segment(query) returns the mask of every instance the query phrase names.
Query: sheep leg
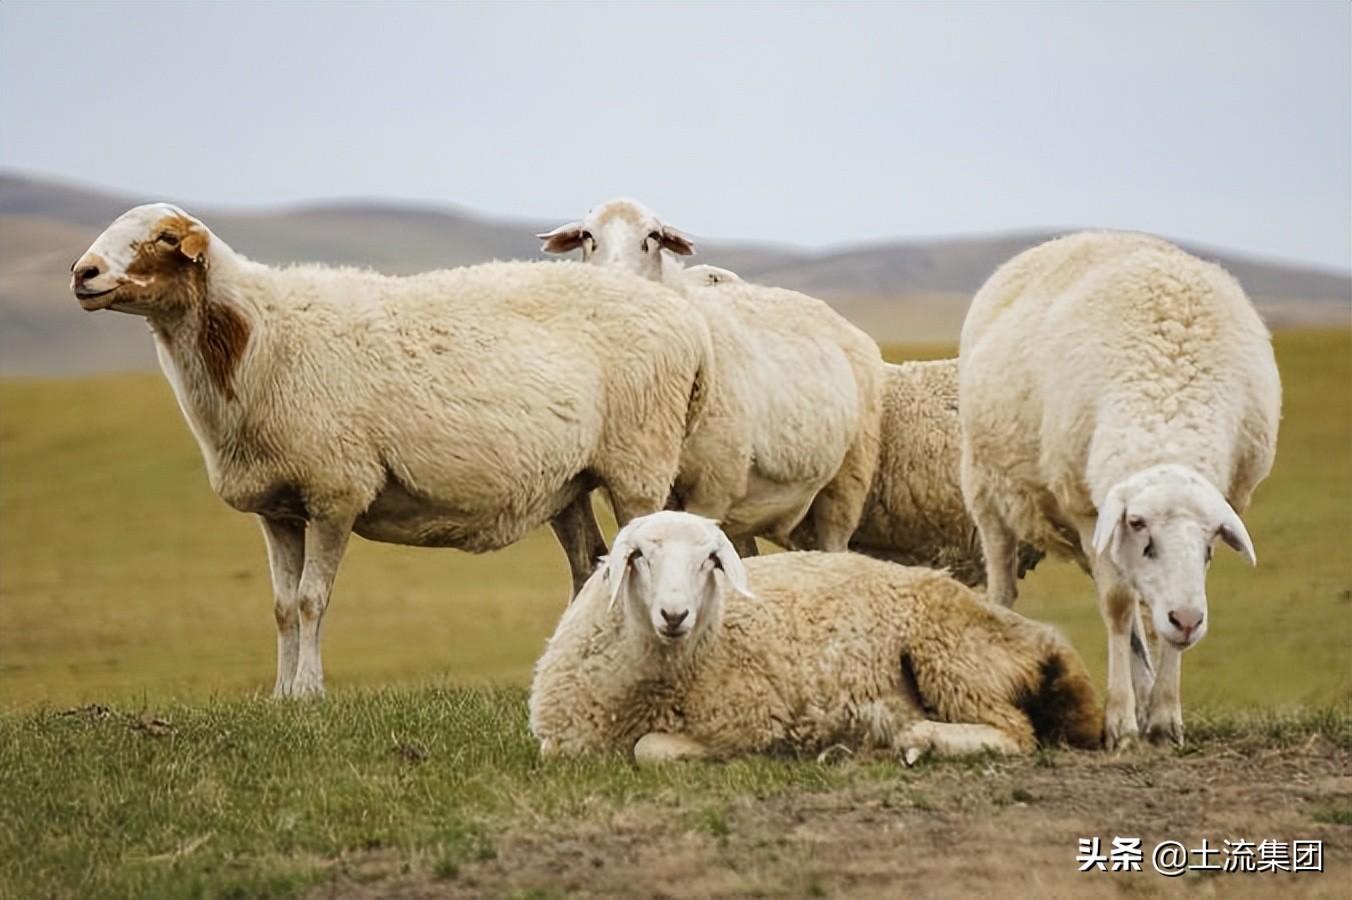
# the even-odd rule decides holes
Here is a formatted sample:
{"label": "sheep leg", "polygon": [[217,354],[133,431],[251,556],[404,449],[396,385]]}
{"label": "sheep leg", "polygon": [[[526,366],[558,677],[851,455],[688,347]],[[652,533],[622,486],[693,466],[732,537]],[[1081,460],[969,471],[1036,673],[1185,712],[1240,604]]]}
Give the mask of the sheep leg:
{"label": "sheep leg", "polygon": [[1017,537],[991,505],[974,499],[969,508],[979,532],[986,572],[986,596],[990,602],[1012,608],[1017,598]]}
{"label": "sheep leg", "polygon": [[575,499],[551,520],[550,524],[568,560],[572,582],[571,598],[577,595],[594,570],[597,559],[607,552],[607,546],[596,519],[591,503],[590,493],[584,493]]}
{"label": "sheep leg", "polygon": [[927,752],[941,758],[958,757],[988,752],[1014,756],[1024,751],[1018,740],[997,728],[988,725],[971,723],[952,723],[924,720],[911,724],[895,738],[895,749],[901,751],[907,764],[912,764]]}
{"label": "sheep leg", "polygon": [[684,735],[659,732],[651,732],[640,738],[635,745],[633,752],[635,762],[641,765],[650,765],[685,759],[695,759],[710,756],[712,751],[694,739]]}
{"label": "sheep leg", "polygon": [[300,636],[299,627],[298,590],[305,558],[305,528],[302,522],[275,520],[259,517],[266,543],[274,597],[274,614],[277,630],[277,673],[273,694],[274,698],[290,697],[297,667]]}
{"label": "sheep leg", "polygon": [[1156,674],[1151,656],[1150,646],[1153,641],[1153,635],[1147,632],[1141,612],[1141,605],[1139,601],[1134,607],[1134,613],[1131,636],[1131,676],[1137,711],[1143,711],[1151,708],[1150,700],[1156,678]]}
{"label": "sheep leg", "polygon": [[736,539],[732,541],[735,550],[740,558],[745,559],[757,556],[759,555],[758,547],[754,537],[749,536]]}
{"label": "sheep leg", "polygon": [[1100,612],[1108,632],[1108,685],[1105,718],[1105,748],[1109,750],[1128,748],[1137,742],[1139,735],[1135,695],[1132,682],[1132,633],[1137,601],[1128,586],[1119,579],[1110,564],[1095,565],[1094,575],[1097,589]]}
{"label": "sheep leg", "polygon": [[319,640],[320,627],[331,594],[333,583],[350,535],[353,517],[317,519],[310,523],[305,534],[305,562],[298,592],[299,620],[299,648],[297,669],[292,692],[292,696],[322,696],[324,692],[322,663]]}
{"label": "sheep leg", "polygon": [[1184,735],[1181,707],[1180,683],[1182,651],[1166,642],[1161,642],[1159,649],[1159,666],[1150,696],[1146,733],[1149,740],[1157,744],[1170,742],[1182,747]]}

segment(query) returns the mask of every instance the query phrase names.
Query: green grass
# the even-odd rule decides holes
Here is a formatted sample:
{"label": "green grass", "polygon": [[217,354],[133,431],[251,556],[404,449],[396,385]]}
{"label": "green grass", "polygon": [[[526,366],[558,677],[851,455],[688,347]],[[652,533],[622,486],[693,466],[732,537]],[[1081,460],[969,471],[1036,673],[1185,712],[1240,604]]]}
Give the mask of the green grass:
{"label": "green grass", "polygon": [[[253,698],[212,698],[212,702],[158,707],[159,726],[149,731],[135,708],[0,713],[0,896],[248,896],[289,896],[320,877],[328,863],[347,854],[388,852],[415,867],[452,880],[465,862],[493,857],[493,834],[502,826],[584,816],[646,800],[673,807],[694,796],[690,828],[718,837],[728,835],[727,799],[832,788],[851,778],[840,767],[762,759],[663,770],[639,769],[615,757],[542,762],[526,729],[525,694],[520,688],[460,689],[428,687],[415,690],[352,690],[318,703],[279,703]],[[852,777],[876,777],[889,766],[859,767]]]}
{"label": "green grass", "polygon": [[[228,509],[209,490],[198,452],[161,375],[143,374],[72,380],[0,381],[0,706],[237,697],[271,689],[275,639],[262,540],[252,519]],[[1186,656],[1184,703],[1222,708],[1277,708],[1338,703],[1352,696],[1352,403],[1352,333],[1342,331],[1279,334],[1276,347],[1285,385],[1285,410],[1276,468],[1246,518],[1262,564],[1252,571],[1233,554],[1220,551],[1209,582],[1213,626],[1206,640]],[[449,676],[461,681],[523,684],[565,601],[569,577],[561,553],[546,530],[509,549],[485,556],[353,542],[340,574],[323,641],[330,686],[409,684]],[[1025,581],[1019,610],[1062,625],[1103,683],[1104,642],[1088,579],[1070,565],[1047,562]],[[951,346],[897,347],[891,357],[926,358],[952,353]]]}
{"label": "green grass", "polygon": [[[914,769],[878,760],[836,764],[756,758],[725,763],[639,769],[616,756],[542,762],[526,729],[525,693],[519,688],[344,689],[323,702],[279,703],[244,696],[158,706],[0,712],[0,898],[127,897],[280,897],[297,895],[347,859],[388,859],[370,878],[408,871],[453,881],[466,863],[493,858],[499,833],[605,816],[649,802],[688,831],[724,843],[734,832],[730,809],[735,801],[830,790],[865,783],[893,785],[897,804],[922,811],[936,808],[923,786],[933,767],[967,764],[923,762]],[[1303,744],[1316,734],[1345,750],[1352,750],[1352,708],[1242,717],[1201,714],[1192,721],[1190,739],[1202,751]],[[1347,824],[1345,808],[1316,811],[1316,821]],[[1032,795],[1014,791],[1013,802],[1032,802]]]}

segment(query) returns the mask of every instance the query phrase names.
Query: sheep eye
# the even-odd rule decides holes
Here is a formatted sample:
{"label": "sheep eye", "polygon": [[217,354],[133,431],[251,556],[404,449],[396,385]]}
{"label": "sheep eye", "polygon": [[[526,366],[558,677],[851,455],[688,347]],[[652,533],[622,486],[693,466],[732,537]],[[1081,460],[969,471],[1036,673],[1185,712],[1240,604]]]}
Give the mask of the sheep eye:
{"label": "sheep eye", "polygon": [[179,238],[173,234],[168,232],[164,232],[157,235],[156,240],[172,248],[178,246],[180,242]]}
{"label": "sheep eye", "polygon": [[1133,516],[1128,519],[1128,524],[1133,531],[1142,531],[1146,526],[1146,521],[1141,517],[1137,516]]}
{"label": "sheep eye", "polygon": [[1143,554],[1145,558],[1154,559],[1156,555],[1153,539],[1148,541],[1144,549]]}
{"label": "sheep eye", "polygon": [[581,240],[584,242],[594,242],[594,238],[590,232],[584,230],[581,234]]}
{"label": "sheep eye", "polygon": [[723,567],[721,560],[720,560],[716,551],[713,551],[709,557],[709,562],[712,563],[714,569],[722,571]]}

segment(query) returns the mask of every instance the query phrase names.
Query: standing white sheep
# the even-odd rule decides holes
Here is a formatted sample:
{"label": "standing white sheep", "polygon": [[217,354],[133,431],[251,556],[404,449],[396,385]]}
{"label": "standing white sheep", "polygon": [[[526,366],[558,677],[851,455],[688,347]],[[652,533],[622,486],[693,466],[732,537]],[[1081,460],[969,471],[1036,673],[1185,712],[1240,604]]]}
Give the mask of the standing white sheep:
{"label": "standing white sheep", "polygon": [[[1273,463],[1280,410],[1280,384],[1269,335],[1238,283],[1226,272],[1154,237],[1123,233],[1082,233],[1052,241],[1018,255],[997,270],[975,296],[962,331],[960,354],[960,411],[963,433],[962,480],[966,501],[979,528],[986,559],[990,598],[1007,606],[1015,600],[1014,551],[1016,538],[1078,561],[1094,578],[1108,637],[1107,742],[1112,747],[1135,740],[1142,718],[1151,740],[1183,740],[1179,676],[1181,654],[1207,632],[1205,580],[1213,543],[1218,537],[1256,563],[1252,542],[1239,516]],[[1157,674],[1141,636],[1137,598],[1147,605],[1160,642]]]}
{"label": "standing white sheep", "polygon": [[[110,309],[148,318],[161,364],[204,457],[212,488],[232,507],[261,517],[272,573],[278,641],[277,695],[318,694],[324,689],[318,630],[350,532],[382,542],[486,551],[509,545],[540,524],[564,516],[598,483],[609,489],[619,521],[663,507],[677,470],[682,442],[699,409],[711,351],[703,321],[676,294],[634,277],[569,263],[499,263],[407,277],[313,266],[274,269],[239,256],[200,222],[166,203],[134,208],[115,221],[73,266],[72,289],[86,311]],[[565,544],[585,541],[560,532]]]}
{"label": "standing white sheep", "polygon": [[610,557],[568,607],[536,668],[530,699],[530,725],[545,755],[619,751],[649,761],[681,756],[787,752],[813,754],[834,746],[902,752],[910,762],[920,750],[952,755],[981,751],[1028,752],[1039,741],[1094,748],[1101,744],[1102,717],[1081,659],[1054,629],[982,601],[976,593],[934,570],[904,567],[852,554],[786,553],[742,561],[714,522],[684,513],[662,512],[631,521],[617,536]]}
{"label": "standing white sheep", "polygon": [[541,235],[546,251],[560,253],[580,248],[585,261],[626,270],[681,288],[706,321],[713,342],[716,374],[709,384],[705,415],[692,431],[684,451],[674,499],[684,509],[719,520],[745,555],[754,551],[754,536],[762,535],[790,547],[798,523],[816,548],[843,552],[861,514],[876,463],[882,364],[876,343],[823,302],[796,292],[723,279],[715,297],[697,285],[719,275],[706,269],[690,280],[666,252],[693,254],[692,241],[632,200],[613,200],[598,207],[581,220]]}

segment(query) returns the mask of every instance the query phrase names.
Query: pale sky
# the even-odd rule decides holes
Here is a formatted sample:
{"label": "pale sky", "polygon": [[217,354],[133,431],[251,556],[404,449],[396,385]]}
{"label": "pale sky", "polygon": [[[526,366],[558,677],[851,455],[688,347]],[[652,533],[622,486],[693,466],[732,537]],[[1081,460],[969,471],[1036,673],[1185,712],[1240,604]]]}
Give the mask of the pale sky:
{"label": "pale sky", "polygon": [[816,245],[1040,227],[1089,226],[1135,228],[1264,256],[1352,268],[1352,5],[1341,1],[1308,3],[652,4],[29,3],[0,4],[0,164],[116,189],[212,205],[257,206],[339,197],[399,198],[542,219],[573,218],[611,195],[637,196],[675,225],[699,235]]}

